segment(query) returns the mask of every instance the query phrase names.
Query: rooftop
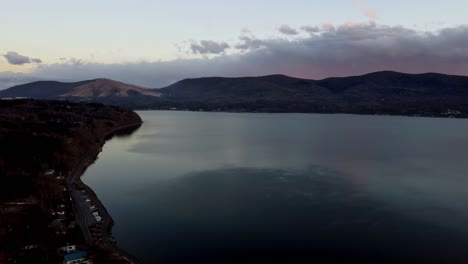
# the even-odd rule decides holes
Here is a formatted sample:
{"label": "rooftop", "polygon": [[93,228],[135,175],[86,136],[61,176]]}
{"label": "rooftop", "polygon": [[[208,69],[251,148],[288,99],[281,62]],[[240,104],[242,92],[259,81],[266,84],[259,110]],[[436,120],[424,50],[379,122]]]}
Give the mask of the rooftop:
{"label": "rooftop", "polygon": [[64,256],[64,260],[66,261],[70,261],[79,259],[87,257],[87,252],[78,251],[78,252],[71,253]]}

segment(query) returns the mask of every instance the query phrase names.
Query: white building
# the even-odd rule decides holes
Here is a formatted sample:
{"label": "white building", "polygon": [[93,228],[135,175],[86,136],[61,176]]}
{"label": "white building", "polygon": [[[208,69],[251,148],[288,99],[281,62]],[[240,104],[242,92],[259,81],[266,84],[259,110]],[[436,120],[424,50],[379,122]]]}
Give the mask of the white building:
{"label": "white building", "polygon": [[58,249],[57,252],[60,253],[68,253],[66,254],[73,252],[77,250],[76,245],[68,245],[70,246],[65,246]]}

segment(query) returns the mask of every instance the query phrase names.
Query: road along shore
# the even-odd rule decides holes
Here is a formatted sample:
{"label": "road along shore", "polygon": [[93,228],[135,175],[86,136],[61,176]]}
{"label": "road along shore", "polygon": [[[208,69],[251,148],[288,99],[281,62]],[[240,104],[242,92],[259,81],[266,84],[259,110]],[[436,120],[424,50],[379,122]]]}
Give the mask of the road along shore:
{"label": "road along shore", "polygon": [[[112,229],[114,222],[112,218],[98,197],[92,189],[81,181],[81,177],[89,166],[96,160],[106,141],[110,139],[115,135],[128,131],[130,132],[139,128],[142,124],[142,122],[132,124],[115,128],[109,132],[94,146],[86,152],[76,166],[72,171],[67,179],[67,184],[71,199],[73,200],[74,208],[75,218],[81,229],[87,247],[96,246],[110,252],[114,258],[124,260],[130,263],[140,263],[137,259],[121,249],[117,247],[116,243],[112,237]],[[92,228],[90,227],[89,218],[87,214],[91,213],[87,203],[94,205],[101,219],[100,223],[93,223]],[[87,202],[82,198],[86,195]]]}

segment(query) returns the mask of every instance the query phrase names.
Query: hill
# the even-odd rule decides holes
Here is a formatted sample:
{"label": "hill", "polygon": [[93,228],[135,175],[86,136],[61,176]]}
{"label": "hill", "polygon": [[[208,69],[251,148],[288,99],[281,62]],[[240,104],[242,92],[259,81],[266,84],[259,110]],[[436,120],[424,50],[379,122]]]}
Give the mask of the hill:
{"label": "hill", "polygon": [[264,99],[288,96],[298,98],[308,94],[318,95],[329,94],[328,90],[322,87],[315,85],[315,81],[299,79],[281,75],[269,75],[271,76],[255,77],[229,78],[214,77],[210,78],[187,79],[158,90],[166,97],[184,100],[191,100],[202,99],[206,100],[227,99],[245,99],[249,98]]}
{"label": "hill", "polygon": [[408,74],[384,71],[354,77],[332,78],[321,80],[308,80],[279,75],[256,77],[226,78],[217,77],[190,79],[186,79],[164,88],[156,89],[146,89],[109,80],[102,79],[71,84],[51,82],[33,83],[15,87],[0,92],[0,97],[23,97],[50,96],[46,98],[84,101],[85,100],[130,107],[136,109],[170,109],[214,111],[265,112],[342,113],[437,116],[449,116],[464,117],[468,116],[468,105],[464,103],[468,100],[468,77],[432,73],[422,74]]}
{"label": "hill", "polygon": [[88,100],[92,100],[100,98],[112,99],[119,98],[154,97],[158,97],[161,95],[158,92],[133,85],[131,85],[116,81],[107,79],[97,79],[91,80],[69,83],[51,81],[40,81],[17,86],[5,90],[0,92],[0,97],[6,98],[23,97],[34,99],[64,99],[77,101]]}
{"label": "hill", "polygon": [[158,105],[187,108],[193,110],[249,111],[256,112],[291,112],[324,113],[388,114],[393,115],[450,116],[466,116],[468,108],[464,102],[468,99],[468,77],[446,75],[433,73],[421,74],[408,74],[386,71],[367,74],[362,76],[338,78],[330,78],[322,80],[308,80],[279,75],[245,78],[210,78],[188,79],[159,90],[167,103]]}

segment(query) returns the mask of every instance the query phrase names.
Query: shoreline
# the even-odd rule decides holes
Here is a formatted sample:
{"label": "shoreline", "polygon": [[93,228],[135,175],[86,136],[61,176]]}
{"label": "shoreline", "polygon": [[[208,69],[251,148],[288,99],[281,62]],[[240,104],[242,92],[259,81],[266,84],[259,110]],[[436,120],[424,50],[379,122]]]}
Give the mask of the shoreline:
{"label": "shoreline", "polygon": [[372,114],[370,113],[363,113],[341,112],[279,112],[257,111],[234,111],[200,110],[187,110],[179,109],[175,110],[169,109],[157,109],[137,108],[131,109],[136,112],[140,111],[143,112],[153,111],[164,112],[182,112],[205,113],[215,113],[238,114],[269,114],[292,115],[298,114],[305,115],[340,115],[363,116],[390,117],[420,118],[437,119],[468,119],[468,115],[459,116],[453,115],[454,116],[446,115],[433,115],[413,114],[409,114],[405,115],[401,114],[377,113]]}
{"label": "shoreline", "polygon": [[[129,129],[138,128],[144,123],[142,122],[132,124],[115,128],[109,132],[94,146],[84,155],[67,179],[67,184],[70,196],[74,203],[74,208],[75,218],[81,229],[83,237],[87,246],[98,246],[106,250],[110,251],[113,256],[117,256],[121,259],[125,260],[129,263],[140,263],[136,258],[118,247],[112,236],[112,230],[114,222],[107,210],[94,191],[81,180],[81,176],[85,173],[87,168],[96,160],[103,147],[107,141],[120,132]],[[101,223],[99,230],[97,230],[98,238],[94,237],[87,222],[86,212],[82,202],[77,198],[79,197],[77,187],[86,192],[89,196],[91,201],[93,201],[96,205],[97,211],[100,213],[103,220]]]}

